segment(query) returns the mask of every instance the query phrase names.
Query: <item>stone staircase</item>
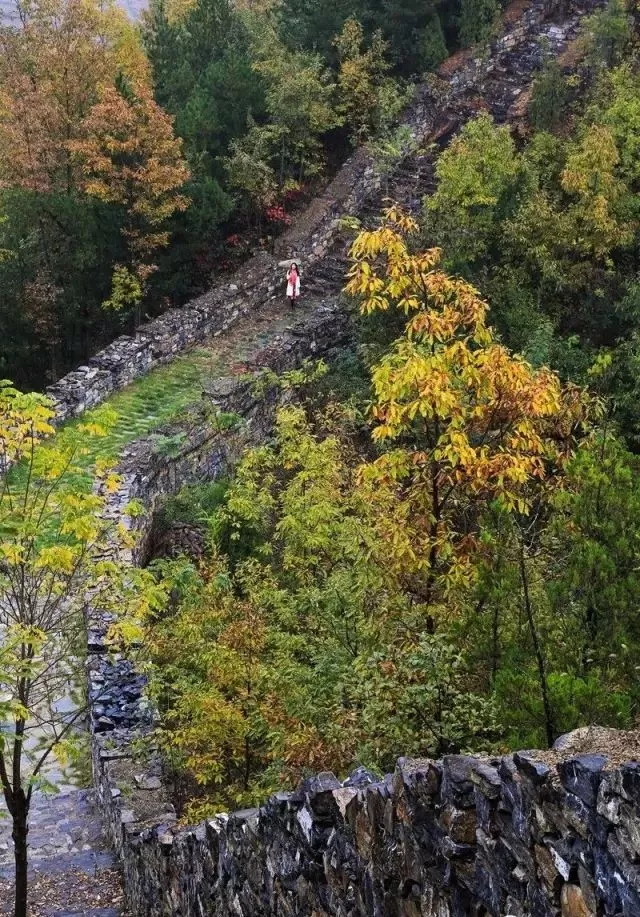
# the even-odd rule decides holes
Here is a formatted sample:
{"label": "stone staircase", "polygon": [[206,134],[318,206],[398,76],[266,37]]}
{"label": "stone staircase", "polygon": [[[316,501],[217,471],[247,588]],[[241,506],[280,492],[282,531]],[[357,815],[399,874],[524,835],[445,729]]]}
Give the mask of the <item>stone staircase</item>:
{"label": "stone staircase", "polygon": [[[100,818],[94,806],[92,791],[67,789],[55,795],[35,794],[32,803],[29,836],[30,894],[32,917],[117,917],[124,914],[120,875],[115,856],[105,839]],[[13,843],[11,839],[11,820],[0,817],[0,915],[13,913],[11,905],[13,869]]]}
{"label": "stone staircase", "polygon": [[[425,197],[433,193],[436,187],[435,166],[438,153],[447,146],[463,125],[483,111],[488,111],[496,123],[507,123],[512,119],[515,102],[529,89],[544,60],[544,54],[559,56],[576,36],[585,11],[579,10],[563,21],[549,23],[541,28],[539,36],[501,54],[497,64],[480,85],[470,88],[453,99],[434,126],[427,141],[397,163],[375,191],[366,197],[359,210],[358,218],[364,229],[377,226],[386,202],[392,201],[417,217],[420,213]],[[339,233],[326,255],[302,275],[304,295],[327,300],[338,295],[344,286],[348,263],[349,237]]]}

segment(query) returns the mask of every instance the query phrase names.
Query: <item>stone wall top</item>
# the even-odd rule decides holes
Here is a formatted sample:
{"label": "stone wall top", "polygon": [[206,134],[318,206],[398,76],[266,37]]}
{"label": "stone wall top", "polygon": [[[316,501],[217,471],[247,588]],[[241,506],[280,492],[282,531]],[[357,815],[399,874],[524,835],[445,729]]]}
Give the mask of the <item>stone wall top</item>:
{"label": "stone wall top", "polygon": [[[263,807],[219,816],[194,827],[179,827],[163,789],[157,765],[136,775],[134,789],[123,796],[118,789],[130,779],[131,765],[107,747],[96,752],[98,790],[113,842],[121,855],[129,901],[138,915],[215,915],[219,917],[258,917],[279,914],[301,917],[466,917],[483,914],[519,917],[639,917],[640,908],[640,765],[635,761],[618,763],[607,756],[610,733],[560,754],[555,761],[531,751],[493,758],[449,754],[440,761],[400,759],[393,773],[380,778],[360,767],[344,782],[325,772],[300,784],[295,793],[277,793]],[[638,752],[638,733],[615,736]],[[154,822],[144,817],[151,805],[160,816]]]}

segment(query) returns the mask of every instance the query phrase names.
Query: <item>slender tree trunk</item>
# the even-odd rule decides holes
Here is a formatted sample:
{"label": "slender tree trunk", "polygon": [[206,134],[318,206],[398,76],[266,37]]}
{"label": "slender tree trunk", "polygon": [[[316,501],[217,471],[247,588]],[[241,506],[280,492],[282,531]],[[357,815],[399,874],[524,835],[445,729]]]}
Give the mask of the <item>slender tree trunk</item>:
{"label": "slender tree trunk", "polygon": [[[436,582],[436,568],[438,561],[438,550],[437,541],[441,512],[438,483],[439,467],[434,461],[431,471],[432,508],[433,520],[430,527],[431,547],[429,553],[429,569],[426,586],[426,600],[427,608],[431,605]],[[427,611],[426,627],[427,633],[431,635],[435,634],[435,618]]]}
{"label": "slender tree trunk", "polygon": [[21,787],[14,795],[13,827],[12,834],[14,845],[15,877],[15,898],[14,917],[27,917],[28,869],[27,843],[28,833],[28,806],[24,792]]}
{"label": "slender tree trunk", "polygon": [[251,751],[249,737],[245,735],[244,762],[244,774],[243,783],[245,791],[248,790],[251,774]]}
{"label": "slender tree trunk", "polygon": [[499,606],[496,601],[493,612],[492,625],[492,647],[491,670],[491,680],[494,684],[497,675],[499,651]]}
{"label": "slender tree trunk", "polygon": [[282,188],[284,182],[285,160],[285,156],[286,148],[284,135],[282,139],[281,153],[280,176],[280,187]]}
{"label": "slender tree trunk", "polygon": [[544,659],[537,634],[530,597],[528,580],[525,560],[524,547],[521,540],[519,547],[519,560],[524,599],[524,605],[536,660],[544,710],[546,739],[550,748],[555,738],[552,712],[549,698]]}

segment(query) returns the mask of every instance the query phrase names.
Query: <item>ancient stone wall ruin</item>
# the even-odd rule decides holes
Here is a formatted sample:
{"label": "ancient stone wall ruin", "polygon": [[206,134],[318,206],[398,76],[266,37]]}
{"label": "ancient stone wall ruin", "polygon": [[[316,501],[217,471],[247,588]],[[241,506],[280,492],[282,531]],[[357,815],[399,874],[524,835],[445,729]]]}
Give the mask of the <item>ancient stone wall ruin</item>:
{"label": "ancient stone wall ruin", "polygon": [[[306,272],[322,261],[339,235],[343,216],[359,214],[369,199],[378,196],[383,179],[370,154],[363,147],[348,160],[323,194],[316,199],[277,243],[276,253],[259,252],[246,263],[239,274],[220,282],[209,291],[182,308],[169,310],[161,316],[141,326],[133,336],[124,335],[48,388],[47,393],[55,402],[57,422],[61,423],[104,401],[108,396],[157,366],[166,363],[211,335],[221,334],[238,319],[275,298],[282,283],[280,259],[294,256],[302,262]],[[560,4],[559,0],[516,0],[505,16],[505,31],[493,44],[490,53],[457,55],[442,68],[437,88],[423,83],[402,119],[407,129],[398,158],[398,164],[437,130],[447,105],[472,86],[477,85],[500,64],[501,55],[524,42],[538,31],[541,24]]]}
{"label": "ancient stone wall ruin", "polygon": [[[130,909],[137,915],[241,917],[369,917],[493,915],[523,917],[640,916],[640,764],[609,755],[606,741],[597,747],[569,742],[556,759],[527,752],[495,758],[449,756],[438,762],[400,759],[394,772],[381,779],[360,769],[343,783],[327,773],[304,782],[295,793],[279,793],[258,809],[222,815],[194,827],[179,827],[159,757],[137,755],[135,743],[153,729],[152,716],[135,659],[107,652],[105,636],[110,620],[97,608],[89,608],[89,677],[94,778],[99,804],[122,863]],[[175,310],[115,343],[52,389],[60,420],[76,415],[156,365],[230,324],[275,295],[278,257],[302,252],[308,264],[322,259],[338,233],[341,214],[358,212],[379,181],[367,155],[361,151],[347,164],[327,193],[281,241],[276,255],[259,254],[244,271],[242,283],[226,283],[182,310]],[[129,500],[137,497],[150,511],[141,521],[141,544],[132,564],[141,558],[154,504],[185,482],[216,478],[243,450],[269,432],[277,397],[258,398],[250,380],[220,379],[207,396],[221,411],[238,415],[239,424],[221,433],[208,423],[195,424],[176,458],[159,455],[152,437],[130,446],[121,458],[122,488],[110,497],[109,514],[122,520]],[[281,371],[338,343],[348,333],[344,314],[337,307],[319,309],[252,362]],[[493,52],[530,38],[554,4],[553,0],[525,2]],[[443,72],[449,96],[478,83],[495,65],[495,58],[465,55]],[[438,110],[431,93],[424,89],[412,109],[412,139],[423,139],[437,126]],[[639,752],[637,737],[629,737],[630,757]]]}
{"label": "ancient stone wall ruin", "polygon": [[[277,793],[262,808],[222,815],[194,827],[179,829],[170,813],[154,824],[139,819],[127,799],[119,806],[118,780],[127,780],[131,771],[106,751],[99,764],[99,790],[113,840],[123,859],[127,892],[136,915],[242,917],[281,915],[304,917],[479,917],[484,914],[520,917],[583,917],[596,914],[635,917],[640,913],[640,764],[636,762],[611,767],[605,754],[571,754],[570,749],[554,767],[528,752],[488,759],[450,754],[440,761],[400,759],[394,772],[380,780],[361,768],[343,783],[327,772],[302,783],[294,793]],[[135,776],[137,798],[161,793],[159,775],[144,772]]]}

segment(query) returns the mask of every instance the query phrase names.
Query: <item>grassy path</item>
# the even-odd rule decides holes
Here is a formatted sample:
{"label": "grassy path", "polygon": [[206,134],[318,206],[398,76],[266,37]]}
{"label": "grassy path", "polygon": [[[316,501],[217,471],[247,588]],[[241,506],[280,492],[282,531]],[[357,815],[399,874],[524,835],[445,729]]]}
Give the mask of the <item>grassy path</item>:
{"label": "grassy path", "polygon": [[98,459],[116,459],[127,445],[179,417],[189,405],[199,400],[205,383],[210,380],[242,371],[243,361],[292,324],[302,310],[292,312],[287,303],[276,302],[240,320],[224,334],[204,342],[201,346],[150,372],[121,391],[114,394],[102,405],[86,412],[79,418],[62,426],[58,435],[58,445],[64,446],[73,442],[77,437],[79,427],[84,424],[99,422],[106,409],[117,413],[117,419],[105,437],[89,438],[83,445],[83,452],[77,463],[88,468]]}

